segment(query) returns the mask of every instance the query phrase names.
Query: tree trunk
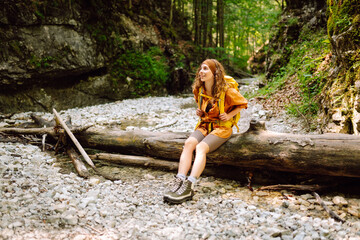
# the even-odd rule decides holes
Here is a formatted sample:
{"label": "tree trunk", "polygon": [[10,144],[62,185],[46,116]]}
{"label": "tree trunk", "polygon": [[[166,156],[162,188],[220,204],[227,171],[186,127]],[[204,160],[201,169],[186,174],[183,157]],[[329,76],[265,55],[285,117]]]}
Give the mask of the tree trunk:
{"label": "tree trunk", "polygon": [[217,22],[218,36],[219,40],[218,38],[219,47],[224,48],[225,44],[224,31],[224,1],[222,0],[217,0]]}
{"label": "tree trunk", "polygon": [[[312,174],[334,176],[360,177],[360,137],[351,135],[339,134],[309,135],[300,135],[270,132],[261,128],[261,124],[257,123],[252,123],[248,131],[241,134],[234,134],[232,138],[217,150],[207,155],[207,163],[212,164],[233,166],[254,169],[252,168],[307,174]],[[190,133],[173,133],[169,132],[163,133],[139,131],[131,131],[131,132],[101,129],[89,129],[88,131],[80,133],[76,135],[83,146],[100,149],[125,154],[130,154],[148,156],[163,159],[167,159],[178,161],[185,141]]]}
{"label": "tree trunk", "polygon": [[[106,162],[111,164],[141,167],[160,169],[167,171],[177,171],[179,163],[176,161],[158,159],[150,157],[128,155],[120,154],[98,153],[94,155],[90,155],[90,158],[96,161]],[[202,174],[202,175],[213,176],[244,181],[249,174],[249,171],[244,171],[244,169],[236,168],[233,166],[228,166],[224,165],[220,166],[216,165],[211,165],[207,164],[207,165]],[[279,176],[275,174],[271,174],[271,179],[263,174],[257,171],[252,171],[253,175],[252,180],[260,184],[269,184],[269,182],[277,183],[283,181],[287,178],[283,173]]]}
{"label": "tree trunk", "polygon": [[169,26],[171,26],[173,18],[174,4],[175,6],[174,1],[176,0],[170,0],[171,4],[170,5],[170,11],[169,22]]}
{"label": "tree trunk", "polygon": [[207,33],[208,25],[208,9],[207,0],[202,0],[201,3],[201,39],[202,47],[206,47],[207,43],[207,37],[208,31]]}
{"label": "tree trunk", "polygon": [[213,8],[213,2],[212,0],[208,0],[208,36],[206,36],[208,43],[206,47],[213,47],[213,18],[212,14]]}
{"label": "tree trunk", "polygon": [[200,9],[201,5],[200,4],[201,0],[195,0],[193,1],[194,15],[194,32],[195,30],[194,37],[194,41],[195,45],[199,45],[200,43],[201,37],[200,39],[201,34],[200,29],[200,19],[201,13]]}

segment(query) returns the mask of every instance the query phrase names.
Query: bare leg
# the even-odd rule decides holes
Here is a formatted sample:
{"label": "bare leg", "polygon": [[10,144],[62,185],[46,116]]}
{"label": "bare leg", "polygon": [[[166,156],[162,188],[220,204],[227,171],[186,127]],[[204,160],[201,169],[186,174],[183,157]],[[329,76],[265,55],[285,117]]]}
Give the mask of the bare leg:
{"label": "bare leg", "polygon": [[197,139],[193,137],[190,137],[185,141],[184,148],[181,155],[179,164],[178,173],[184,174],[186,176],[188,172],[190,169],[192,161],[193,152],[195,149],[198,143],[198,141]]}
{"label": "bare leg", "polygon": [[203,142],[202,142],[196,145],[196,154],[195,159],[190,176],[197,178],[200,176],[204,169],[206,164],[206,155],[209,151],[209,147],[207,143]]}

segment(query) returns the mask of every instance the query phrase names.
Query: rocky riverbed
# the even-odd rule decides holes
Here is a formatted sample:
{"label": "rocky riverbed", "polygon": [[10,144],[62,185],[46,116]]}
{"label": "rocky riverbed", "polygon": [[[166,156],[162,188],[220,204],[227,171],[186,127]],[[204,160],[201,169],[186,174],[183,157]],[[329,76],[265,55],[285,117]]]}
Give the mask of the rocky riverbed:
{"label": "rocky riverbed", "polygon": [[[252,192],[240,183],[236,181],[203,176],[195,187],[196,193],[193,200],[179,205],[170,205],[163,202],[162,195],[166,188],[166,184],[173,178],[174,173],[142,168],[102,166],[102,171],[111,171],[120,180],[110,181],[95,175],[87,179],[79,178],[72,169],[70,159],[53,156],[52,152],[42,152],[37,146],[18,143],[0,143],[0,239],[74,239],[78,240],[93,239],[324,239],[360,239],[360,197],[356,195],[346,195],[342,193],[328,193],[322,197],[327,206],[346,221],[343,223],[335,221],[323,209],[312,195],[306,194],[299,195],[285,191],[278,192],[258,191]],[[126,100],[113,103],[77,109],[70,109],[59,113],[65,118],[71,116],[73,125],[93,125],[131,130],[138,128],[151,131],[192,131],[197,119],[194,113],[195,107],[192,96],[180,97],[154,97]],[[268,129],[273,131],[301,133],[305,132],[298,121],[281,115],[274,118],[274,113],[262,109],[261,105],[252,100],[248,109],[242,112],[242,118],[239,124],[241,131],[246,131],[250,119],[264,120]],[[0,125],[20,124],[29,120],[30,113],[20,113],[2,121]],[[36,113],[51,121],[52,113]]]}

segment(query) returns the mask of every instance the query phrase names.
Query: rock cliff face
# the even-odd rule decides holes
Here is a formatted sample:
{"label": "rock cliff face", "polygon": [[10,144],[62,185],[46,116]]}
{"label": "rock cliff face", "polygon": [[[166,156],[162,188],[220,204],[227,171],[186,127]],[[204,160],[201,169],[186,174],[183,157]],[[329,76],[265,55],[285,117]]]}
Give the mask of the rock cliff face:
{"label": "rock cliff face", "polygon": [[[32,110],[37,111],[50,111],[54,107],[61,109],[101,103],[130,97],[133,87],[131,81],[124,79],[120,81],[115,81],[111,73],[115,59],[126,50],[143,52],[153,46],[157,46],[164,50],[166,46],[179,41],[189,40],[190,35],[181,24],[184,21],[179,21],[178,29],[168,26],[166,22],[169,10],[170,1],[117,1],[113,0],[105,1],[65,1],[5,0],[0,3],[0,66],[0,112],[8,112]],[[181,16],[175,14],[175,20],[179,20]],[[173,54],[167,57],[170,62]]]}
{"label": "rock cliff face", "polygon": [[[279,22],[276,26],[277,30],[270,40],[269,45],[270,50],[267,54],[265,61],[266,61],[266,67],[265,65],[267,79],[273,77],[276,73],[280,71],[281,67],[285,66],[289,60],[292,53],[292,44],[298,40],[300,33],[303,28],[307,28],[314,32],[321,30],[326,28],[326,4],[325,0],[308,0],[304,1],[294,0],[287,0],[287,6],[283,13]],[[257,59],[261,59],[260,55]]]}
{"label": "rock cliff face", "polygon": [[328,0],[328,11],[329,15],[327,27],[332,51],[332,63],[330,68],[327,82],[322,93],[320,100],[322,104],[321,115],[323,131],[327,132],[348,133],[359,135],[360,129],[360,2],[353,0],[336,1],[332,0]]}
{"label": "rock cliff face", "polygon": [[314,99],[320,104],[320,111],[317,116],[319,127],[322,132],[327,132],[359,134],[360,130],[360,33],[360,2],[353,0],[344,0],[340,1],[332,0],[308,0],[304,1],[294,0],[286,0],[287,6],[283,13],[279,22],[276,27],[278,29],[270,40],[269,49],[265,58],[265,53],[254,57],[252,64],[255,71],[260,65],[260,70],[264,70],[261,65],[266,59],[266,64],[265,69],[267,78],[272,79],[287,64],[293,53],[292,43],[298,41],[299,35],[302,29],[306,28],[312,31],[314,35],[320,30],[325,29],[328,34],[328,40],[331,46],[331,52],[325,57],[323,62],[314,68],[315,75],[324,76],[324,84],[320,93]]}

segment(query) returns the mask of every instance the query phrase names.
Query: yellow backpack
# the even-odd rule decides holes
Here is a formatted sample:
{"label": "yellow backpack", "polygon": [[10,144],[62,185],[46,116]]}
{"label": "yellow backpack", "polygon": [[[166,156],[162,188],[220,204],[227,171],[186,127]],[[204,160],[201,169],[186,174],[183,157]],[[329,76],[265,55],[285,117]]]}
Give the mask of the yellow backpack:
{"label": "yellow backpack", "polygon": [[[227,76],[224,77],[227,84],[227,88],[220,95],[220,97],[217,102],[218,104],[220,114],[224,113],[225,101],[225,93],[228,87],[233,88],[234,88],[238,91],[239,91],[238,84],[233,77],[225,75]],[[237,124],[240,118],[240,113],[238,113],[231,119],[225,122],[219,120],[219,125],[222,126],[230,127],[230,128],[235,125],[237,129],[238,133],[239,132],[239,128]],[[199,108],[201,108],[203,97],[206,97],[210,99],[213,98],[204,94],[203,93],[203,89],[201,86],[200,91],[199,98],[198,100]],[[201,116],[196,126],[196,128],[197,128],[201,122]]]}

